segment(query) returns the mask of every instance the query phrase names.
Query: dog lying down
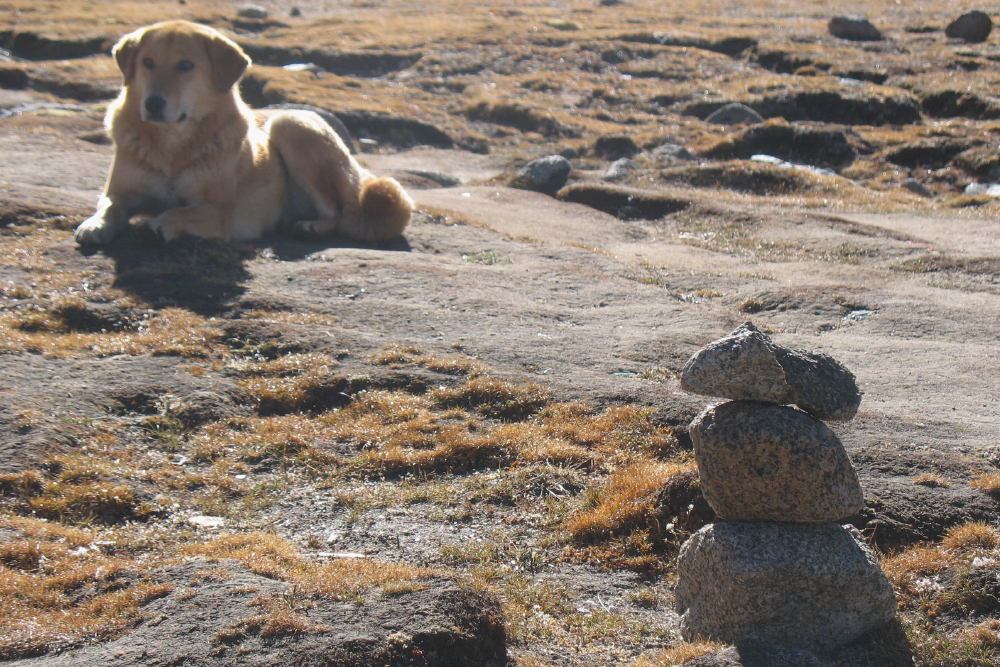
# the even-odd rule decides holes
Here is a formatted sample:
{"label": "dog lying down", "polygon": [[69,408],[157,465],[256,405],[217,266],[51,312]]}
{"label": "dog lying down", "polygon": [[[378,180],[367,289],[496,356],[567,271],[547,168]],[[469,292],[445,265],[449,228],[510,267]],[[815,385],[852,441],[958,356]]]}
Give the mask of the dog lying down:
{"label": "dog lying down", "polygon": [[112,50],[124,77],[124,90],[109,108],[106,125],[116,147],[108,182],[95,214],[77,227],[74,238],[81,246],[105,244],[129,226],[132,216],[149,216],[138,223],[168,242],[185,233],[208,239],[251,240],[286,224],[296,231],[315,236],[336,235],[368,243],[398,236],[409,222],[414,203],[395,179],[375,177],[359,165],[341,139],[317,114],[305,110],[256,115],[242,101],[235,85],[251,62],[238,45],[211,28],[183,21],[170,21],[140,29],[122,38]]}

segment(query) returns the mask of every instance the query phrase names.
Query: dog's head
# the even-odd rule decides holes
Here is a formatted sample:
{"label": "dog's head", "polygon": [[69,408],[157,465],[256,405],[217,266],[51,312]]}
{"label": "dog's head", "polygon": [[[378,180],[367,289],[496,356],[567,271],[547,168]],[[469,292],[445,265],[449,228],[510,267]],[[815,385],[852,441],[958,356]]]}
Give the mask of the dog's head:
{"label": "dog's head", "polygon": [[128,94],[137,96],[142,120],[155,123],[180,123],[201,118],[215,108],[218,95],[228,95],[251,61],[238,45],[211,28],[184,21],[170,21],[143,28],[124,36],[115,46],[112,52],[123,75]]}

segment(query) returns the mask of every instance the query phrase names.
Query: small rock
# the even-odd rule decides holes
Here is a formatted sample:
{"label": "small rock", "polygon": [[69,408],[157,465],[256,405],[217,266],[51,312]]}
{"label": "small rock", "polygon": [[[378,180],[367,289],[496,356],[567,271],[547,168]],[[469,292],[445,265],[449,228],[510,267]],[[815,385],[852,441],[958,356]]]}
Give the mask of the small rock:
{"label": "small rock", "polygon": [[224,518],[204,515],[195,515],[187,518],[186,522],[191,525],[207,529],[215,529],[220,528],[226,525],[226,521]]}
{"label": "small rock", "polygon": [[829,21],[828,26],[830,34],[838,38],[853,41],[880,41],[885,39],[882,33],[866,18],[855,16],[835,16]]}
{"label": "small rock", "polygon": [[683,639],[690,641],[700,638],[735,644],[748,639],[809,651],[825,651],[840,647],[894,618],[897,604],[891,585],[880,568],[876,556],[856,529],[831,523],[810,524],[722,522],[703,527],[684,544],[677,561],[678,583],[675,595]]}
{"label": "small rock", "polygon": [[916,179],[908,178],[901,183],[901,187],[923,197],[933,197],[933,193],[929,189]]}
{"label": "small rock", "polygon": [[972,11],[962,15],[947,26],[945,33],[947,37],[962,39],[969,43],[978,43],[986,41],[992,29],[992,21],[988,15],[980,11]]}
{"label": "small rock", "polygon": [[670,143],[665,143],[653,150],[650,154],[654,159],[663,162],[687,161],[694,160],[694,157],[687,148],[681,145]]}
{"label": "small rock", "polygon": [[748,125],[752,125],[764,122],[764,118],[750,107],[738,102],[733,102],[722,107],[715,111],[704,119],[708,123],[725,126]]}
{"label": "small rock", "polygon": [[738,521],[826,522],[837,521],[856,514],[864,508],[864,495],[855,470],[840,440],[825,424],[795,409],[758,402],[732,401],[704,410],[691,424],[689,430],[698,464],[702,493],[720,520]]}
{"label": "small rock", "polygon": [[778,347],[749,321],[728,336],[710,343],[695,353],[687,362],[681,374],[681,388],[692,393],[738,400],[748,400],[782,404],[794,404],[818,419],[844,422],[853,418],[860,404],[861,396],[852,373],[831,357],[820,353]]}
{"label": "small rock", "polygon": [[241,18],[252,19],[264,19],[268,18],[268,11],[261,7],[253,5],[245,5],[237,11],[237,16]]}
{"label": "small rock", "polygon": [[296,7],[292,7],[289,13],[290,17],[298,17],[302,15],[302,12],[300,8]]}
{"label": "small rock", "polygon": [[982,194],[994,197],[1000,197],[1000,184],[994,184],[973,182],[966,186],[963,192],[966,195],[978,195]]}
{"label": "small rock", "polygon": [[530,161],[516,172],[511,182],[512,187],[543,192],[555,192],[564,186],[568,178],[571,168],[569,161],[561,155],[551,155],[546,157]]}
{"label": "small rock", "polygon": [[624,178],[632,171],[636,170],[636,165],[630,158],[620,158],[612,163],[604,174],[604,179],[609,180],[619,180]]}
{"label": "small rock", "polygon": [[559,155],[569,160],[573,160],[579,158],[579,152],[573,146],[568,146],[560,150],[558,154]]}
{"label": "small rock", "polygon": [[226,395],[211,391],[197,391],[185,397],[171,411],[172,416],[176,417],[185,427],[192,429],[206,423],[230,418],[239,415],[241,411],[232,400]]}
{"label": "small rock", "polygon": [[593,149],[595,156],[606,159],[615,160],[624,157],[632,157],[641,152],[638,146],[630,136],[624,135],[601,136],[595,141]]}

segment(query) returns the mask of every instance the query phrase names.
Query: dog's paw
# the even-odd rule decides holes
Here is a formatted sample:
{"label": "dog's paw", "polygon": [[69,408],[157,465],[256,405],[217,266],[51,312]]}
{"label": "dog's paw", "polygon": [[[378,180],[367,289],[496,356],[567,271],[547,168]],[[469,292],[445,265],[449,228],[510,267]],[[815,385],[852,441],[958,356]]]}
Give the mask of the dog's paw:
{"label": "dog's paw", "polygon": [[140,244],[146,246],[162,245],[164,242],[158,231],[151,226],[145,223],[139,223],[131,226],[131,236]]}
{"label": "dog's paw", "polygon": [[320,233],[317,227],[317,221],[314,220],[296,221],[292,229],[293,234],[297,237],[304,240],[314,240],[320,237]]}
{"label": "dog's paw", "polygon": [[133,226],[133,234],[141,243],[149,245],[168,243],[179,236],[176,225],[162,219],[163,215],[158,217],[151,218],[140,221]]}
{"label": "dog's paw", "polygon": [[81,246],[89,246],[102,245],[112,242],[116,232],[115,228],[102,217],[94,216],[81,223],[74,232],[74,238],[77,244]]}

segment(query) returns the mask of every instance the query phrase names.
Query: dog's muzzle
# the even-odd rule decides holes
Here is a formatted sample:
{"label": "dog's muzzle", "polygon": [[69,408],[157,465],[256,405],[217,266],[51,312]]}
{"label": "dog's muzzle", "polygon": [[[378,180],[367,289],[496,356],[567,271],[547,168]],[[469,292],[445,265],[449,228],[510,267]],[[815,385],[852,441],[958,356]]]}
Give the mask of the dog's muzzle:
{"label": "dog's muzzle", "polygon": [[152,121],[164,121],[163,114],[168,102],[162,95],[157,94],[153,94],[146,97],[144,104],[148,119]]}

